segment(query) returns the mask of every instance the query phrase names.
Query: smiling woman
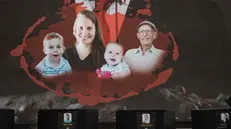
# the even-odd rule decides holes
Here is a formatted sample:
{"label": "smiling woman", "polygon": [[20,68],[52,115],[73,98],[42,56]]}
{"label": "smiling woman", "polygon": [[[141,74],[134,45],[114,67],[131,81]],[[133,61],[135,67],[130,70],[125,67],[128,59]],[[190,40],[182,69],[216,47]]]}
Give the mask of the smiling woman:
{"label": "smiling woman", "polygon": [[87,10],[83,10],[78,14],[73,27],[73,33],[76,39],[75,45],[72,47],[68,48],[65,52],[65,56],[64,56],[69,62],[72,68],[76,70],[81,70],[94,71],[99,67],[106,63],[103,57],[105,49],[103,42],[101,33],[98,20],[94,12]]}

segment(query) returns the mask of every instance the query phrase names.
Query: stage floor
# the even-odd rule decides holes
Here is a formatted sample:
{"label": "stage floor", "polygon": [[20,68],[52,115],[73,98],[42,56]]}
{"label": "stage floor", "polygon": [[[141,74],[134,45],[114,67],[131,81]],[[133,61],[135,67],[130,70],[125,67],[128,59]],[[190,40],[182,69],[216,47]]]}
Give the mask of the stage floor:
{"label": "stage floor", "polygon": [[[37,127],[33,127],[30,126],[26,127],[15,127],[15,129],[37,129]],[[190,128],[175,128],[178,129],[192,129]],[[108,129],[112,129],[114,128],[110,128]]]}
{"label": "stage floor", "polygon": [[[37,126],[35,125],[15,125],[15,129],[37,129]],[[110,127],[106,128],[104,127],[102,128],[98,128],[101,129],[116,129],[114,127]],[[178,129],[192,129],[190,128],[175,128]]]}

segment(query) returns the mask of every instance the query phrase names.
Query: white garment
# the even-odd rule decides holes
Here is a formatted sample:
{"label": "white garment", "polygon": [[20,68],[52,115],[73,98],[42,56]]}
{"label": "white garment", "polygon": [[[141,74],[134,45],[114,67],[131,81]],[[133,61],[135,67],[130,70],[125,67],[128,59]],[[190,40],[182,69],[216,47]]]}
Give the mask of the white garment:
{"label": "white garment", "polygon": [[106,64],[101,67],[102,72],[103,71],[112,72],[122,72],[130,70],[129,69],[129,67],[127,63],[123,61],[120,62],[120,63],[114,66],[112,65]]}
{"label": "white garment", "polygon": [[146,73],[150,73],[156,70],[157,67],[162,63],[163,57],[166,51],[158,49],[153,46],[147,51],[147,52],[143,54],[141,47],[135,49],[131,49],[127,51],[124,57],[124,59],[128,64],[131,71],[131,72]]}

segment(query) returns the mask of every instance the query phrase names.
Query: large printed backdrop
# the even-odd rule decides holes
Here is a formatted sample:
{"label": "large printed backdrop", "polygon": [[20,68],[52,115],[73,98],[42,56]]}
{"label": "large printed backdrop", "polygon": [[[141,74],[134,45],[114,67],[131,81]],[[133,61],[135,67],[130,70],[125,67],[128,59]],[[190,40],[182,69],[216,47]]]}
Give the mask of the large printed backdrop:
{"label": "large printed backdrop", "polygon": [[[189,113],[190,109],[197,109],[211,107],[223,107],[223,100],[230,92],[229,83],[229,74],[230,68],[228,67],[230,62],[228,57],[230,28],[228,13],[228,9],[226,1],[220,2],[215,2],[207,0],[189,0],[191,1],[177,0],[170,1],[164,0],[150,0],[142,1],[138,0],[122,1],[118,5],[127,5],[127,10],[119,9],[120,13],[120,20],[109,22],[100,15],[100,11],[97,13],[100,20],[111,24],[102,29],[110,31],[110,36],[103,39],[106,41],[117,39],[124,42],[125,48],[138,47],[139,43],[135,38],[136,30],[136,25],[142,20],[147,19],[155,23],[159,30],[164,35],[170,32],[173,46],[172,57],[175,63],[171,67],[171,74],[158,86],[148,91],[142,92],[135,96],[105,104],[100,102],[109,102],[118,98],[106,98],[94,100],[87,98],[82,98],[80,105],[74,104],[68,99],[53,93],[45,87],[41,87],[41,83],[36,82],[25,69],[26,64],[34,65],[36,59],[41,59],[43,55],[37,53],[41,52],[40,38],[46,33],[50,31],[57,31],[57,26],[63,31],[64,37],[68,37],[66,42],[70,43],[73,42],[73,38],[67,34],[71,34],[73,21],[79,8],[78,1],[34,1],[23,0],[14,2],[6,1],[2,2],[4,9],[5,15],[3,19],[1,35],[1,56],[2,61],[1,65],[2,71],[1,78],[1,101],[0,106],[6,108],[12,108],[16,110],[17,122],[22,123],[35,122],[38,108],[70,108],[71,106],[77,108],[96,108],[100,109],[100,120],[105,121],[113,121],[114,111],[119,108],[134,109],[158,109],[162,108],[177,111],[177,116],[179,120],[189,120]],[[115,1],[100,1],[100,5],[107,5],[102,9],[105,10]],[[137,94],[137,91],[133,89],[133,93]],[[122,95],[126,96],[129,91]],[[177,54],[174,57],[174,50]],[[21,59],[22,55],[26,58]],[[163,43],[159,46],[163,47]]]}

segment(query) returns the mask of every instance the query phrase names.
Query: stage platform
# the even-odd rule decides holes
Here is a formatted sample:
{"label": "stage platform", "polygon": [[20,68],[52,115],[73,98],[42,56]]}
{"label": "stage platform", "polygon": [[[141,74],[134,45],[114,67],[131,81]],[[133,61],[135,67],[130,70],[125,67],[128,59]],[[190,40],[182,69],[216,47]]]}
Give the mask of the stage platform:
{"label": "stage platform", "polygon": [[[23,124],[15,124],[15,129],[37,129],[37,125],[33,124],[35,125]],[[189,122],[177,122],[176,127],[176,129],[191,129],[191,123]],[[116,129],[115,124],[116,123],[102,123],[99,125],[99,129]]]}
{"label": "stage platform", "polygon": [[[15,125],[15,129],[37,129],[37,125]],[[110,127],[108,128],[98,128],[101,129],[116,129],[114,127]],[[175,128],[178,129],[192,129],[190,128]]]}

